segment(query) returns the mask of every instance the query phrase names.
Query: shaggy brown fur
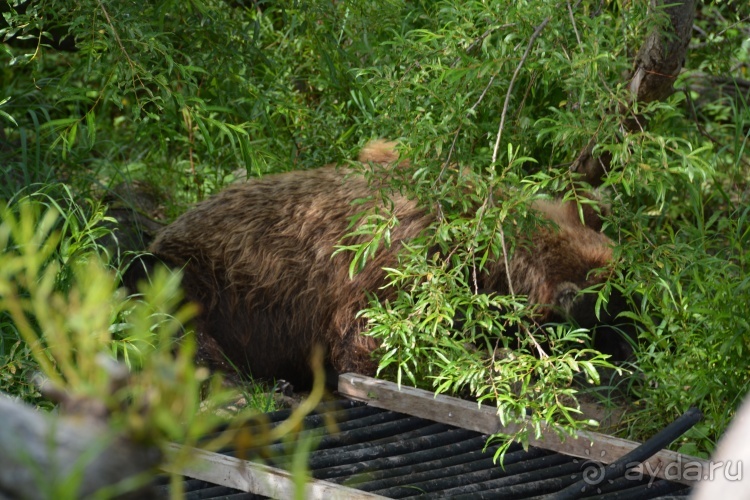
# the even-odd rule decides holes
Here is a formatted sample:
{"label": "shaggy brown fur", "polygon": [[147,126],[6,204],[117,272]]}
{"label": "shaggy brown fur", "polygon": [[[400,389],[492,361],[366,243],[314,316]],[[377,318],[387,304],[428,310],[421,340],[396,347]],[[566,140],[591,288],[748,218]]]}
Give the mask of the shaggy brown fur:
{"label": "shaggy brown fur", "polygon": [[[214,362],[224,355],[240,370],[248,370],[256,377],[280,377],[303,385],[309,378],[308,357],[315,343],[324,346],[330,366],[339,373],[350,371],[373,375],[377,365],[370,355],[378,346],[375,339],[362,335],[366,323],[355,315],[367,305],[366,291],[385,299],[383,266],[394,266],[401,241],[412,239],[435,220],[412,200],[397,193],[390,195],[399,224],[392,231],[392,247],[381,251],[351,280],[348,274],[350,254],[340,253],[332,258],[333,250],[347,232],[351,216],[363,209],[351,202],[373,194],[365,178],[345,168],[328,166],[313,170],[292,172],[269,176],[233,186],[194,207],[161,232],[149,249],[170,266],[184,269],[185,295],[203,308],[196,328],[215,343]],[[510,272],[515,294],[527,294],[531,303],[550,305],[542,321],[551,319],[562,307],[583,323],[596,323],[593,312],[579,311],[583,305],[577,291],[603,279],[589,276],[591,270],[608,265],[612,259],[611,242],[606,236],[580,222],[575,205],[544,201],[534,206],[558,225],[560,230],[542,229],[528,239],[534,247],[520,245],[510,261]],[[398,161],[393,142],[375,141],[361,151],[359,161],[391,165]],[[481,289],[508,293],[506,270],[501,260],[490,264],[479,285]]]}

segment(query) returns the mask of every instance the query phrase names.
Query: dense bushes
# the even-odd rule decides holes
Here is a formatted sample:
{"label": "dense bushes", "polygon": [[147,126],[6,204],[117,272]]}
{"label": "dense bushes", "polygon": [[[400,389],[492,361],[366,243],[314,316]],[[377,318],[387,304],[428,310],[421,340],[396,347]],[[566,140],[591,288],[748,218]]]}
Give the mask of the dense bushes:
{"label": "dense bushes", "polygon": [[[441,213],[441,224],[406,252],[391,279],[413,287],[394,304],[374,304],[365,314],[373,320],[373,332],[389,342],[383,365],[387,374],[441,389],[495,399],[504,418],[532,408],[534,419],[570,422],[575,416],[571,378],[579,371],[595,381],[597,360],[564,353],[580,343],[580,333],[571,327],[551,326],[553,356],[540,359],[526,349],[509,358],[490,355],[488,338],[528,315],[522,298],[475,295],[470,277],[491,249],[498,250],[498,227],[511,233],[525,221],[529,201],[544,194],[583,200],[568,167],[592,137],[613,159],[604,187],[612,209],[604,229],[618,244],[619,263],[612,285],[632,298],[636,316],[645,324],[633,376],[621,381],[637,399],[628,421],[631,435],[642,438],[696,403],[707,417],[684,443],[694,452],[709,451],[748,388],[748,293],[746,269],[749,108],[747,104],[748,40],[748,7],[738,2],[699,6],[691,55],[670,99],[634,109],[647,125],[636,133],[624,133],[618,104],[627,102],[626,77],[637,49],[649,31],[665,25],[664,17],[648,12],[644,2],[328,2],[287,2],[171,1],[152,3],[53,0],[25,5],[10,1],[3,47],[0,164],[5,199],[37,182],[64,181],[80,197],[93,197],[122,181],[143,180],[162,190],[168,215],[177,215],[188,203],[209,195],[244,171],[252,176],[346,160],[369,138],[397,138],[415,167],[395,183]],[[11,322],[2,322],[4,359],[22,360],[23,344],[14,344]],[[365,227],[387,242],[388,213],[370,214]],[[453,251],[451,273],[425,253],[436,244]],[[396,311],[420,311],[404,335]],[[48,47],[49,37],[66,36],[71,52]],[[455,335],[452,317],[462,314],[461,335]],[[420,338],[441,339],[425,351]],[[467,336],[481,349],[464,349]]]}

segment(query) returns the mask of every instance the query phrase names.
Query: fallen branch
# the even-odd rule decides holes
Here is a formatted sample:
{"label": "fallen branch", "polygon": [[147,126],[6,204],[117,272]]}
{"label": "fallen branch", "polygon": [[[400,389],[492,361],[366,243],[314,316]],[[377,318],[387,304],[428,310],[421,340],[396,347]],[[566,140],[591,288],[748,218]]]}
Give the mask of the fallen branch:
{"label": "fallen branch", "polygon": [[113,496],[130,489],[133,498],[140,498],[141,493],[135,492],[139,475],[152,469],[159,463],[160,454],[156,449],[139,445],[116,435],[110,429],[106,420],[97,415],[74,414],[70,415],[53,415],[41,412],[4,394],[0,395],[0,498],[55,498],[62,488],[76,498],[87,497],[107,487]]}

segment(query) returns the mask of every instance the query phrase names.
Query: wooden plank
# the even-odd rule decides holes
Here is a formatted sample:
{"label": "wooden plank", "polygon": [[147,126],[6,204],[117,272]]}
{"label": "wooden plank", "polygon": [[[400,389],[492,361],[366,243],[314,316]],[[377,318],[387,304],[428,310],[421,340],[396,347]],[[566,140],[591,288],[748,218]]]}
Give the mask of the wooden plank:
{"label": "wooden plank", "polygon": [[[179,467],[164,466],[165,471],[182,475],[220,485],[277,499],[285,499],[294,498],[296,488],[291,473],[285,470],[251,462],[220,454],[193,448],[188,448],[175,444],[170,444],[167,451],[171,454],[179,454],[189,457],[189,461]],[[384,497],[321,480],[311,479],[306,484],[304,498],[314,500],[342,499],[367,500],[383,499]]]}
{"label": "wooden plank", "polygon": [[[389,382],[347,372],[339,377],[338,391],[344,396],[367,403],[372,406],[399,412],[487,434],[503,433],[513,435],[527,425],[511,423],[502,425],[494,409],[471,402],[443,395],[436,395],[430,392]],[[587,460],[610,464],[638,447],[640,443],[595,432],[582,431],[573,436],[562,438],[551,428],[543,428],[538,439],[530,432],[529,444],[583,459],[582,468]],[[635,477],[641,473],[685,484],[692,485],[710,473],[710,463],[702,459],[681,454],[668,450],[662,450],[641,465],[628,473],[628,477]]]}

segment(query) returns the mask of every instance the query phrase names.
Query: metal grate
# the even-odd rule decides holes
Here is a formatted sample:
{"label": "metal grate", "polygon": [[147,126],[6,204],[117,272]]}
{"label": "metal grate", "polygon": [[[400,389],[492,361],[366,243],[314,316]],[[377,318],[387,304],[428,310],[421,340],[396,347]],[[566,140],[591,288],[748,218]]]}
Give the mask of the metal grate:
{"label": "metal grate", "polygon": [[[390,498],[534,498],[564,492],[569,497],[613,498],[618,499],[685,498],[691,489],[686,485],[646,476],[639,480],[626,477],[608,478],[602,474],[609,466],[534,447],[525,450],[514,444],[506,454],[502,467],[493,460],[498,445],[485,446],[488,436],[475,432],[396,412],[376,408],[348,400],[323,404],[315,413],[306,417],[304,428],[295,441],[308,437],[317,442],[307,460],[312,477]],[[268,465],[289,470],[294,459],[295,443],[278,443],[269,446],[244,449],[239,458],[262,461]],[[263,498],[256,495],[192,479],[185,479],[186,498]],[[285,419],[291,411],[285,410],[267,415],[272,425]],[[224,449],[220,453],[237,458],[236,450]],[[160,497],[167,498],[166,486],[160,486]],[[247,432],[261,432],[260,428],[247,427]],[[335,428],[325,424],[332,420],[336,422]]]}

